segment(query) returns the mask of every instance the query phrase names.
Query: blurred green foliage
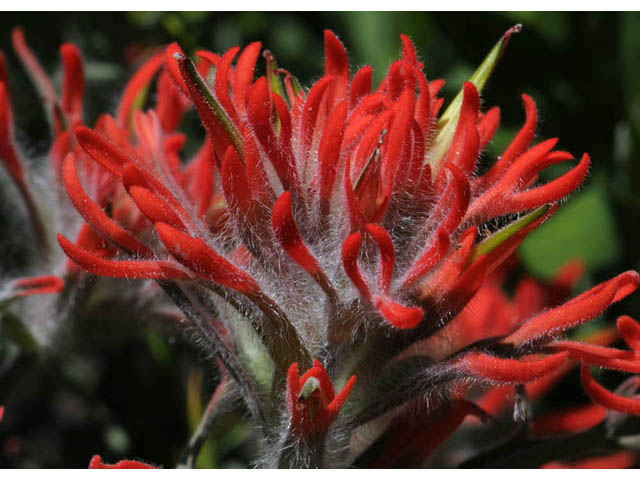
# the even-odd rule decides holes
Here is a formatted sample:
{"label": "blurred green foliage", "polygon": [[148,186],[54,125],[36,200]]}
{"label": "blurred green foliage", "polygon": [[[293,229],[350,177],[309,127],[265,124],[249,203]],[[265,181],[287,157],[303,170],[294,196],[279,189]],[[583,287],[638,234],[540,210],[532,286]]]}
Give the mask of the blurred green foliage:
{"label": "blurred green foliage", "polygon": [[557,212],[542,228],[533,231],[520,249],[521,258],[532,274],[548,279],[569,259],[578,258],[584,261],[588,270],[593,271],[610,265],[619,257],[620,243],[613,219],[613,213],[606,196],[604,181],[597,181]]}
{"label": "blurred green foliage", "polygon": [[[525,28],[513,39],[483,94],[483,105],[502,107],[502,127],[486,151],[481,169],[490,164],[508,144],[525,117],[518,95],[525,92],[533,96],[540,110],[539,138],[560,137],[559,147],[578,156],[587,151],[593,156],[592,174],[582,191],[560,207],[555,216],[527,239],[520,252],[526,270],[534,276],[549,277],[563,262],[579,256],[587,262],[586,286],[629,268],[639,268],[640,186],[640,13],[499,12],[495,13],[355,12],[198,12],[12,13],[0,15],[0,47],[7,57],[19,142],[35,166],[43,164],[49,141],[44,111],[10,47],[10,29],[21,24],[32,48],[58,85],[61,79],[58,46],[65,41],[77,43],[85,56],[87,81],[86,110],[89,123],[102,111],[113,111],[125,82],[141,59],[155,47],[177,39],[189,52],[201,47],[217,51],[259,40],[276,55],[279,65],[295,73],[305,85],[322,74],[324,28],[332,28],[348,47],[353,69],[366,63],[373,65],[377,82],[400,51],[400,32],[413,38],[430,79],[442,77],[448,81],[442,92],[448,103],[505,30],[519,22]],[[63,332],[51,347],[35,353],[32,338],[11,319],[3,321],[0,337],[0,404],[6,404],[5,420],[0,426],[0,467],[86,467],[92,454],[99,453],[108,461],[132,456],[173,467],[216,383],[215,367],[198,370],[209,365],[187,340],[161,335],[150,327],[155,319],[143,318],[123,329],[109,326],[116,312],[101,318],[80,318],[75,330]],[[27,230],[15,214],[16,204],[4,174],[0,178],[0,272],[7,277],[29,266],[32,253],[21,238]],[[197,465],[229,467],[245,465],[249,456],[240,447],[247,435],[247,424],[236,413],[223,421],[219,437],[206,443]],[[640,300],[636,294],[624,306],[624,311],[640,316]],[[562,172],[555,169],[544,175],[555,176]],[[187,128],[199,128],[194,118]]]}

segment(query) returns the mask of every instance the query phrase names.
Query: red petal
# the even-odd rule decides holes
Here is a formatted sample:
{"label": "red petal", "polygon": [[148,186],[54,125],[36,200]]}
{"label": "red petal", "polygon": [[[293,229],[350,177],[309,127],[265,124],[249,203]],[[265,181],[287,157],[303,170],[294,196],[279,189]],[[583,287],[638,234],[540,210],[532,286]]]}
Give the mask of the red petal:
{"label": "red petal", "polygon": [[249,187],[249,183],[241,160],[232,146],[229,146],[223,160],[222,170],[220,178],[227,203],[231,208],[237,208],[237,215],[248,217],[250,214],[252,202],[252,195]]}
{"label": "red petal", "polygon": [[402,60],[415,67],[420,68],[420,65],[418,61],[414,44],[408,36],[404,34],[401,34],[402,48]]}
{"label": "red petal", "polygon": [[12,296],[19,297],[32,295],[60,293],[64,288],[64,281],[62,278],[55,276],[37,276],[35,277],[27,277],[16,280],[13,285],[13,291]]}
{"label": "red petal", "polygon": [[354,375],[350,377],[342,388],[329,404],[327,405],[326,410],[328,414],[328,418],[329,422],[333,421],[339,412],[339,411],[348,397],[356,381],[356,376]]}
{"label": "red petal", "polygon": [[281,96],[273,92],[272,93],[272,98],[280,123],[280,127],[279,140],[281,148],[290,148],[292,128],[291,121],[291,115],[288,106]]}
{"label": "red petal", "polygon": [[343,45],[333,32],[330,30],[324,30],[325,54],[325,75],[337,77],[344,83],[348,82],[349,74],[349,64],[346,51]]}
{"label": "red petal", "polygon": [[129,128],[131,117],[136,100],[143,90],[148,87],[151,81],[160,68],[163,66],[164,58],[163,52],[158,52],[145,62],[136,72],[127,84],[121,98],[117,112],[117,121],[120,128],[127,129]]}
{"label": "red petal", "polygon": [[177,63],[174,57],[175,54],[184,55],[184,53],[177,42],[173,42],[165,49],[163,61],[165,69],[168,73],[174,84],[179,90],[183,94],[187,97],[189,97],[189,90],[181,74]]}
{"label": "red petal", "polygon": [[[320,393],[325,406],[327,404],[334,398],[334,391],[327,373],[322,365],[316,360],[313,361],[314,365],[301,376],[298,383],[299,383],[301,389],[310,377],[318,380]],[[329,390],[326,389],[328,385]]]}
{"label": "red petal", "polygon": [[632,318],[628,316],[622,316],[617,319],[617,327],[626,344],[635,351],[640,353],[640,325]]}
{"label": "red petal", "polygon": [[536,435],[575,433],[580,432],[588,429],[602,422],[605,418],[607,413],[607,409],[598,404],[592,404],[581,407],[561,412],[554,412],[532,420],[531,432]]}
{"label": "red petal", "polygon": [[[424,299],[429,297],[440,301],[446,294],[452,290],[455,284],[459,279],[461,274],[469,263],[477,234],[477,227],[469,227],[460,237],[454,250],[444,260],[431,276],[419,286],[420,290],[420,297]],[[477,260],[474,265],[478,263]]]}
{"label": "red petal", "polygon": [[102,459],[99,455],[95,455],[90,459],[89,469],[156,469],[157,467],[152,466],[148,464],[142,462],[129,460],[122,460],[112,465],[103,463]]}
{"label": "red petal", "polygon": [[374,297],[374,303],[375,305],[385,319],[395,327],[399,329],[409,329],[413,328],[421,322],[425,313],[420,307],[407,307],[384,297]]}
{"label": "red petal", "polygon": [[360,233],[356,232],[349,235],[343,245],[341,255],[344,269],[347,275],[363,297],[371,302],[371,295],[368,287],[362,276],[357,263],[362,237]]}
{"label": "red petal", "polygon": [[272,226],[277,240],[290,257],[318,282],[323,289],[330,291],[329,281],[316,258],[310,252],[301,237],[297,226],[293,217],[291,206],[291,192],[285,191],[278,199],[275,204],[272,211]]}
{"label": "red petal", "polygon": [[38,89],[44,101],[51,104],[57,104],[57,95],[55,89],[48,76],[26,43],[22,29],[17,26],[12,32],[12,44],[23,65],[29,74],[32,80]]}
{"label": "red petal", "polygon": [[167,69],[164,69],[160,74],[157,85],[157,93],[156,110],[162,125],[162,129],[166,132],[173,132],[177,128],[188,105],[189,104],[185,96],[176,85]]}
{"label": "red petal", "polygon": [[298,368],[297,363],[293,363],[289,368],[287,374],[287,392],[286,396],[288,409],[291,416],[291,423],[293,427],[300,428],[301,420],[301,411],[297,408],[298,406],[297,402],[300,391]]}
{"label": "red petal", "polygon": [[309,152],[312,140],[320,105],[328,86],[334,81],[333,77],[325,76],[316,82],[308,93],[302,112],[300,136],[302,143],[301,152]]}
{"label": "red petal", "polygon": [[385,139],[384,162],[384,175],[388,193],[396,178],[398,167],[400,163],[401,153],[411,127],[415,105],[415,93],[409,89],[405,89],[394,106],[394,116]]}
{"label": "red petal", "polygon": [[367,65],[359,69],[354,76],[350,86],[349,97],[349,110],[352,110],[359,102],[362,98],[370,93],[373,70],[372,67]]}
{"label": "red petal", "polygon": [[544,161],[558,142],[558,138],[552,138],[539,143],[531,148],[514,160],[508,169],[504,173],[498,184],[506,187],[507,185],[513,189],[523,185],[523,177],[528,176],[531,171],[532,167]]}
{"label": "red petal", "polygon": [[581,379],[583,387],[586,392],[593,401],[611,410],[622,412],[627,414],[640,416],[640,399],[636,399],[617,395],[607,390],[595,381],[591,374],[589,365],[583,364],[581,367]]}
{"label": "red petal", "polygon": [[102,276],[124,278],[155,279],[183,279],[188,278],[188,275],[171,262],[142,260],[129,261],[125,260],[121,261],[106,260],[73,244],[63,236],[58,234],[57,238],[60,245],[63,250],[74,262],[87,271],[96,275]]}
{"label": "red petal", "polygon": [[74,133],[80,145],[86,153],[98,163],[115,175],[121,177],[125,166],[133,160],[131,159],[102,136],[85,126],[79,126],[74,129]]}
{"label": "red petal", "polygon": [[133,185],[127,191],[140,210],[152,223],[161,222],[166,223],[178,229],[186,229],[179,218],[166,202],[165,202],[146,188]]}
{"label": "red petal", "polygon": [[132,234],[123,228],[105,214],[101,207],[97,204],[86,194],[78,177],[74,157],[71,152],[66,158],[63,165],[63,179],[65,188],[73,204],[86,222],[101,235],[123,249],[131,253],[148,256],[152,255],[152,251]]}
{"label": "red petal", "polygon": [[321,363],[316,359],[313,360],[314,367],[321,369],[321,373],[318,378],[320,384],[320,388],[326,398],[330,401],[334,399],[335,395],[334,389],[331,381],[326,371]]}
{"label": "red petal", "polygon": [[510,383],[524,383],[532,381],[550,373],[558,368],[568,359],[568,352],[563,352],[547,356],[539,360],[532,360],[528,361],[500,358],[482,353],[471,352],[463,356],[459,361],[468,372],[491,381]]}
{"label": "red petal", "polygon": [[69,43],[65,43],[60,48],[60,52],[62,57],[64,70],[62,90],[62,110],[73,115],[79,119],[82,115],[82,111],[84,87],[85,80],[84,75],[83,61],[80,53],[76,46]]}
{"label": "red petal", "polygon": [[450,187],[454,195],[454,200],[447,217],[440,227],[446,232],[453,233],[458,227],[468,208],[471,195],[471,191],[469,182],[463,171],[454,164],[447,163],[445,166],[446,169],[450,170],[453,176]]}
{"label": "red petal", "polygon": [[149,190],[166,202],[184,225],[190,228],[194,228],[191,216],[182,205],[174,196],[168,188],[153,174],[144,167],[141,166],[142,162],[135,161],[136,164],[129,164],[123,169],[122,178],[122,183],[128,191],[134,185],[140,186]]}
{"label": "red petal", "polygon": [[386,294],[388,294],[391,284],[393,273],[395,258],[395,251],[392,240],[386,229],[379,225],[375,224],[369,224],[365,226],[369,233],[373,237],[377,244],[380,252],[380,261],[381,267],[379,272],[378,283],[380,289]]}
{"label": "red petal", "polygon": [[470,82],[465,82],[463,89],[463,100],[460,111],[455,133],[448,151],[445,157],[445,163],[450,163],[457,166],[467,175],[472,175],[477,161],[479,149],[479,143],[478,132],[476,127],[479,104],[479,99],[478,92],[474,84]]}
{"label": "red petal", "polygon": [[407,273],[402,284],[404,288],[412,284],[434,267],[445,255],[449,249],[450,241],[449,233],[445,229],[440,229],[436,232],[433,245],[415,262]]}
{"label": "red petal", "polygon": [[587,363],[591,365],[596,365],[601,367],[626,371],[630,373],[640,373],[640,356],[632,351],[623,350],[601,346],[570,341],[556,341],[548,346],[554,350],[561,351],[567,351],[571,358]]}
{"label": "red petal", "polygon": [[552,280],[553,288],[558,290],[561,295],[565,292],[570,292],[583,275],[586,269],[586,266],[584,260],[578,258],[570,261],[563,265],[554,276]]}
{"label": "red petal", "polygon": [[479,150],[483,150],[493,137],[499,126],[500,122],[500,109],[497,107],[493,107],[484,114],[477,124],[479,139]]}
{"label": "red petal", "polygon": [[[217,67],[218,63],[220,62],[221,58],[218,54],[205,50],[196,50],[196,56],[209,64],[214,67]],[[183,53],[180,49],[178,53]]]}
{"label": "red petal", "polygon": [[321,206],[324,205],[327,212],[330,203],[335,182],[340,156],[347,110],[347,106],[346,101],[342,101],[333,111],[328,118],[318,150],[318,163],[320,195]]}
{"label": "red petal", "polygon": [[494,183],[509,167],[514,160],[524,153],[529,146],[534,136],[537,123],[537,112],[535,104],[529,95],[523,94],[522,98],[525,110],[526,119],[522,128],[504,152],[500,159],[482,178],[482,184],[489,185]]}
{"label": "red petal", "polygon": [[237,124],[238,122],[238,116],[229,95],[229,84],[228,80],[230,65],[240,49],[238,47],[234,47],[226,51],[216,68],[215,83],[215,88],[216,96],[222,107],[233,122]]}
{"label": "red petal", "polygon": [[396,101],[405,89],[414,92],[415,97],[415,75],[414,68],[403,60],[397,60],[391,64],[387,75],[379,87],[378,91],[387,91],[387,96],[389,100]]}
{"label": "red petal", "polygon": [[504,340],[516,345],[520,345],[544,336],[556,334],[598,316],[610,305],[625,297],[637,288],[639,280],[638,274],[634,271],[627,271],[610,280],[595,287],[564,304],[547,312],[541,314],[528,321]]}
{"label": "red petal", "polygon": [[245,111],[246,99],[248,90],[251,85],[253,78],[257,59],[261,49],[261,42],[253,42],[245,48],[238,59],[235,71],[235,80],[233,88],[233,100],[237,109],[241,111]]}
{"label": "red petal", "polygon": [[446,294],[446,307],[442,310],[445,312],[459,312],[473,297],[482,286],[487,275],[489,266],[489,259],[487,255],[482,255],[465,270],[456,280],[450,290]]}
{"label": "red petal", "polygon": [[362,230],[366,221],[359,201],[354,191],[350,177],[351,164],[348,156],[345,163],[344,182],[344,188],[346,200],[346,205],[350,223],[350,231],[353,232]]}
{"label": "red petal", "polygon": [[62,110],[73,115],[79,120],[82,115],[82,98],[84,91],[84,68],[80,52],[74,44],[66,43],[60,47],[60,54],[62,57],[62,61],[64,68],[64,73],[62,85]]}
{"label": "red petal", "polygon": [[416,104],[415,119],[418,123],[422,131],[424,137],[427,138],[432,128],[431,121],[431,93],[426,78],[422,72],[416,72],[420,92]]}
{"label": "red petal", "polygon": [[272,105],[268,88],[267,82],[265,77],[260,77],[251,88],[249,91],[247,105],[247,111],[250,123],[254,133],[268,156],[285,190],[294,189],[297,182],[297,175],[294,166],[289,164],[291,160],[282,148],[276,136],[271,123],[272,109]]}
{"label": "red petal", "polygon": [[248,134],[244,136],[245,144],[245,160],[244,164],[246,173],[249,183],[249,187],[255,199],[262,202],[267,205],[272,204],[275,198],[275,194],[267,177],[262,158],[255,140]]}
{"label": "red petal", "polygon": [[[544,161],[557,142],[555,138],[544,141],[533,147],[523,154],[517,160],[497,182],[472,203],[467,214],[467,218],[472,218],[477,221],[485,220],[518,210],[513,204],[512,199],[515,196],[513,192],[526,187],[523,176],[537,165]],[[475,184],[475,188],[482,188],[482,177]]]}
{"label": "red petal", "polygon": [[536,208],[546,203],[550,203],[559,200],[568,195],[578,187],[583,181],[588,171],[590,164],[590,158],[585,152],[579,164],[571,170],[560,177],[546,184],[536,188],[515,194],[508,202],[511,206],[511,211],[522,211]]}
{"label": "red petal", "polygon": [[154,226],[162,242],[173,257],[203,278],[246,294],[256,294],[261,290],[255,280],[246,272],[236,267],[216,252],[200,239],[194,238],[166,224],[158,223]]}

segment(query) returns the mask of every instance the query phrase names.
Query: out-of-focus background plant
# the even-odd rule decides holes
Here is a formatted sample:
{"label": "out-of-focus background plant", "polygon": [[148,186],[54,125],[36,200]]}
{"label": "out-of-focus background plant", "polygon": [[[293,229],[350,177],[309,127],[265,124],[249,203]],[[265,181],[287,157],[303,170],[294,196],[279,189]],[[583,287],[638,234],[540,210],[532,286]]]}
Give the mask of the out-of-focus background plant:
{"label": "out-of-focus background plant", "polygon": [[[276,55],[279,65],[296,74],[304,85],[321,74],[323,29],[332,28],[348,47],[352,64],[371,63],[378,81],[400,50],[400,32],[413,38],[430,78],[447,78],[442,94],[449,101],[502,32],[515,23],[523,23],[523,32],[517,35],[483,94],[485,105],[502,107],[501,127],[488,152],[493,157],[502,152],[524,120],[518,94],[525,92],[533,97],[541,113],[540,137],[559,136],[561,150],[590,153],[594,164],[584,191],[527,239],[519,252],[526,273],[546,280],[566,261],[580,257],[588,269],[578,292],[627,268],[640,268],[640,102],[640,13],[379,13],[375,12],[295,13],[136,12],[132,13],[10,13],[0,17],[0,48],[5,52],[11,76],[17,138],[30,160],[44,163],[50,136],[40,101],[11,50],[10,31],[20,24],[46,70],[60,82],[58,45],[72,40],[84,54],[87,75],[86,118],[91,124],[99,112],[114,110],[119,90],[143,57],[153,48],[177,39],[187,50],[203,47],[218,52],[259,39]],[[0,336],[0,404],[7,407],[0,429],[0,467],[85,467],[95,451],[110,459],[134,456],[169,466],[175,465],[217,382],[197,348],[184,338],[159,329],[154,320],[132,310],[125,312],[111,310],[74,319],[58,331],[45,348],[38,347],[24,326],[4,312]],[[12,278],[29,270],[34,252],[24,238],[30,231],[13,212],[20,206],[7,174],[0,175],[0,279]],[[249,458],[243,447],[249,429],[243,418],[234,413],[223,418],[197,460],[200,467],[242,467]],[[624,311],[637,317],[640,312],[640,296],[634,295],[622,306],[611,308],[609,319]],[[561,171],[550,169],[545,175],[557,176]],[[191,128],[199,128],[194,116]]]}

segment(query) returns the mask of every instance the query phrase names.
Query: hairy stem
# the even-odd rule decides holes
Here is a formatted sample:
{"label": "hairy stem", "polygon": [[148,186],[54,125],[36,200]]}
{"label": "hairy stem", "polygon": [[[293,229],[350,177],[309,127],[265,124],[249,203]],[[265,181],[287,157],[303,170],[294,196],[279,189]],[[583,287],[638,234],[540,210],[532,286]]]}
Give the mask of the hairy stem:
{"label": "hairy stem", "polygon": [[231,378],[225,377],[219,383],[211,397],[199,423],[196,429],[193,433],[186,447],[178,467],[195,468],[196,463],[199,453],[210,434],[215,423],[222,415],[228,411],[228,407],[235,401],[235,396],[229,394],[231,387]]}
{"label": "hairy stem", "polygon": [[43,218],[37,205],[26,184],[21,182],[16,182],[16,184],[25,204],[29,214],[31,224],[35,235],[37,246],[46,259],[51,253],[51,247],[48,240],[47,233]]}
{"label": "hairy stem", "polygon": [[223,364],[232,377],[243,390],[243,397],[254,418],[259,421],[264,420],[264,416],[257,395],[253,389],[244,369],[240,363],[236,355],[225,346],[225,342],[214,329],[209,327],[202,317],[193,303],[189,298],[175,282],[165,281],[158,281],[158,283],[199,332],[202,338],[215,353]]}

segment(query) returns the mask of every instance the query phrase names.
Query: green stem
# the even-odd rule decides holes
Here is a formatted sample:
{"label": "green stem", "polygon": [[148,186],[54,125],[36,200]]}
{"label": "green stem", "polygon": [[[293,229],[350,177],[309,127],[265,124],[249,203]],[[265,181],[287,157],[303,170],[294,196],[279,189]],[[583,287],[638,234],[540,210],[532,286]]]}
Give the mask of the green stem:
{"label": "green stem", "polygon": [[231,387],[231,380],[224,377],[212,395],[197,427],[190,439],[184,452],[178,468],[195,468],[197,459],[200,451],[208,438],[215,423],[222,415],[228,411],[228,407],[235,401],[235,397],[227,395]]}

